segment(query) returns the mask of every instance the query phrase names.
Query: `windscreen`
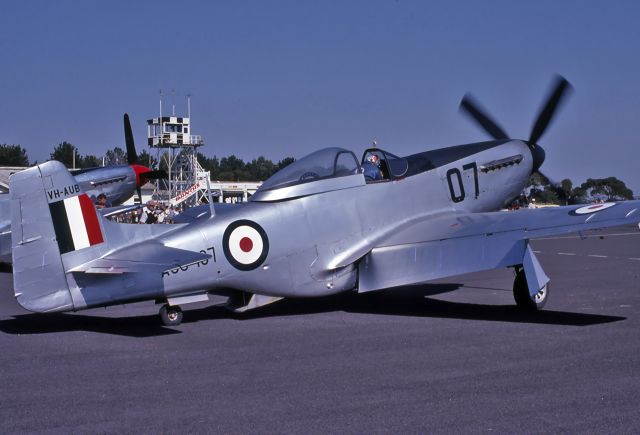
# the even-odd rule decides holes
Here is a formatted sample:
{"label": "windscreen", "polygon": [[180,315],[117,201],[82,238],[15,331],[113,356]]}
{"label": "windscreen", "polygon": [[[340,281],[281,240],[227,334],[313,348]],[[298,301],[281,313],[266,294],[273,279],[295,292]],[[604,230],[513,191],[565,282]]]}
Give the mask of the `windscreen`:
{"label": "windscreen", "polygon": [[283,187],[292,186],[297,184],[311,182],[317,180],[351,175],[357,173],[359,166],[354,154],[350,151],[340,148],[326,148],[308,155],[284,168],[275,174],[263,183],[259,190],[268,190]]}

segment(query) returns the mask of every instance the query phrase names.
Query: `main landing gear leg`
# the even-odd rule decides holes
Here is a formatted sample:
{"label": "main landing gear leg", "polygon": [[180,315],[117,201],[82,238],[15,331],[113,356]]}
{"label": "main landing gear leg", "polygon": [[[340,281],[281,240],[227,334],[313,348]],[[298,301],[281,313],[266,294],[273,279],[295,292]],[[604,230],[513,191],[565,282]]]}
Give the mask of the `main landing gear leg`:
{"label": "main landing gear leg", "polygon": [[537,311],[543,308],[547,300],[549,292],[549,283],[545,284],[535,295],[531,296],[527,284],[525,273],[523,267],[516,267],[516,274],[513,286],[513,293],[516,304],[520,309],[527,311]]}
{"label": "main landing gear leg", "polygon": [[183,313],[179,305],[175,305],[171,306],[168,304],[164,304],[160,309],[159,313],[162,323],[166,326],[175,326],[179,325],[182,321],[183,317]]}

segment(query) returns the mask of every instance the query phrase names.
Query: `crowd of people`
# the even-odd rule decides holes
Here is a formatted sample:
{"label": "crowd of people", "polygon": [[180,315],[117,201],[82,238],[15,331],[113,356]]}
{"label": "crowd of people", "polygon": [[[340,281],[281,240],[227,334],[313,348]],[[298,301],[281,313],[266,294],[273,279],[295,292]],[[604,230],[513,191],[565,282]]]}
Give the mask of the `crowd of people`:
{"label": "crowd of people", "polygon": [[169,224],[174,223],[175,216],[182,212],[182,206],[167,205],[154,201],[150,201],[142,207],[119,214],[113,215],[110,219],[116,222],[122,223],[139,224]]}

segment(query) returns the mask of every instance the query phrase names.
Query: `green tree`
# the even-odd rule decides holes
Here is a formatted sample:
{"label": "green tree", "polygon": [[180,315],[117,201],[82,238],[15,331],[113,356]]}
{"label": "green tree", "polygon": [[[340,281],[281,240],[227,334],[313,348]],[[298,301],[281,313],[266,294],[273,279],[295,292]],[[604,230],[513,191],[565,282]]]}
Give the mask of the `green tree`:
{"label": "green tree", "polygon": [[219,175],[220,179],[232,181],[249,180],[249,171],[246,170],[246,165],[244,161],[234,155],[230,155],[232,156],[225,157],[220,160],[220,173]]}
{"label": "green tree", "polygon": [[561,193],[564,200],[562,204],[578,204],[586,202],[585,195],[586,194],[585,190],[580,187],[573,187],[573,182],[569,179],[563,179],[560,184],[559,189]]}
{"label": "green tree", "polygon": [[602,179],[593,179],[589,178],[586,182],[581,185],[581,189],[588,193],[586,194],[592,197],[595,195],[605,195],[608,201],[625,200],[629,200],[633,199],[633,193],[630,189],[626,187],[625,183],[615,177],[610,177]]}
{"label": "green tree", "polygon": [[249,181],[263,181],[270,177],[277,170],[277,166],[271,161],[262,156],[261,156],[247,164],[247,169],[249,173]]}
{"label": "green tree", "polygon": [[553,204],[558,204],[560,201],[556,189],[551,185],[547,185],[541,193],[540,191],[537,199],[540,203]]}
{"label": "green tree", "polygon": [[553,186],[549,184],[541,188],[539,186],[531,189],[528,196],[529,200],[534,199],[537,203],[552,204],[557,204],[560,202],[557,191]]}
{"label": "green tree", "polygon": [[280,160],[277,164],[277,170],[280,170],[287,166],[295,161],[296,160],[292,157],[285,157],[284,159]]}
{"label": "green tree", "polygon": [[588,202],[587,197],[587,193],[586,189],[583,189],[582,186],[578,186],[573,189],[573,194],[570,200],[570,204],[580,204]]}
{"label": "green tree", "polygon": [[534,172],[529,178],[528,185],[530,189],[528,195],[529,199],[535,199],[536,203],[554,204],[558,204],[562,202],[560,197],[564,196],[561,191],[561,187],[553,185],[547,177],[538,172]]}
{"label": "green tree", "polygon": [[127,157],[125,150],[117,146],[112,149],[107,151],[105,154],[105,166],[116,165],[121,165],[129,163]]}
{"label": "green tree", "polygon": [[219,160],[215,155],[211,158],[202,154],[203,153],[198,153],[196,158],[205,171],[209,171],[211,179],[215,180],[219,179],[220,167]]}
{"label": "green tree", "polygon": [[155,168],[158,163],[157,158],[153,157],[146,149],[139,153],[138,156],[138,164],[146,166],[150,168]]}
{"label": "green tree", "polygon": [[76,167],[78,167],[80,162],[80,155],[76,147],[72,144],[68,142],[64,141],[57,145],[54,150],[50,155],[50,159],[59,161],[69,168],[73,168],[74,154],[75,154]]}
{"label": "green tree", "polygon": [[537,190],[541,190],[545,187],[544,186],[549,184],[549,180],[541,174],[539,172],[535,172],[530,175],[528,182],[527,187],[531,187]]}
{"label": "green tree", "polygon": [[26,150],[19,145],[0,144],[0,165],[7,166],[29,166],[29,161]]}
{"label": "green tree", "polygon": [[198,153],[197,158],[200,165],[211,174],[211,178],[215,180],[234,181],[263,181],[270,177],[279,170],[285,167],[296,160],[289,156],[275,164],[270,160],[262,156],[255,159],[248,163],[233,155],[219,159],[215,156],[211,157],[206,156],[202,153]]}
{"label": "green tree", "polygon": [[85,155],[80,158],[80,164],[76,164],[77,167],[84,168],[91,168],[101,166],[101,157],[100,159],[94,155]]}

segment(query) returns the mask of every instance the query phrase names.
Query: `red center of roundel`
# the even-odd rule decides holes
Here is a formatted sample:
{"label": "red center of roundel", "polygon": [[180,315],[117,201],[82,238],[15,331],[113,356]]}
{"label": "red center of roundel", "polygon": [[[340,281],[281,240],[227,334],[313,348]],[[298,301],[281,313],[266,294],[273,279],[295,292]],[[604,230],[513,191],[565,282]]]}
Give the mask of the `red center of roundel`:
{"label": "red center of roundel", "polygon": [[253,249],[253,244],[252,240],[248,237],[244,237],[239,241],[240,249],[244,252],[249,252]]}

